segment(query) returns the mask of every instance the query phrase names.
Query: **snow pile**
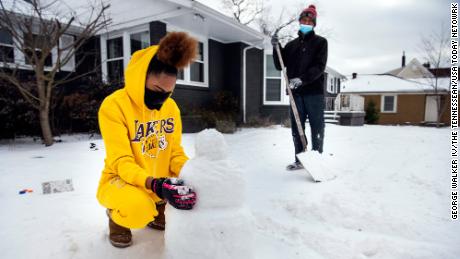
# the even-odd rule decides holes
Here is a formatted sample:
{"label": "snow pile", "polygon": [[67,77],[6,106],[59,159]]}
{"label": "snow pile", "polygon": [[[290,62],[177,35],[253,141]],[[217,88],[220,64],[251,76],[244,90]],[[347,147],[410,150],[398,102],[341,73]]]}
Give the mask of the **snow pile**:
{"label": "snow pile", "polygon": [[[228,157],[221,159],[206,159],[205,152],[220,146],[216,143],[196,152],[193,145],[207,143],[197,139],[197,134],[184,134],[182,139],[186,154],[194,158],[185,166],[183,175],[198,191],[198,203],[193,211],[178,211],[168,205],[167,241],[163,240],[165,232],[147,228],[133,230],[133,245],[126,249],[116,249],[108,241],[108,220],[104,209],[95,199],[98,182],[104,165],[105,151],[103,140],[80,135],[62,136],[62,142],[46,148],[31,139],[17,139],[13,141],[0,141],[0,241],[1,258],[28,258],[97,259],[148,258],[171,259],[164,255],[165,244],[170,249],[183,250],[190,253],[181,257],[187,259],[202,259],[215,252],[214,259],[229,258],[227,251],[238,253],[234,258],[248,258],[243,249],[251,249],[252,257],[263,259],[323,259],[327,258],[352,259],[408,259],[458,259],[460,254],[460,221],[450,221],[450,132],[450,127],[441,128],[367,125],[360,128],[326,124],[324,155],[329,155],[325,164],[338,174],[334,180],[317,183],[305,171],[286,171],[284,167],[294,159],[291,130],[280,126],[254,129],[244,128],[233,134],[223,134],[228,146]],[[49,194],[41,194],[42,182],[71,179],[75,191]],[[254,220],[250,232],[246,216],[236,216],[243,211],[241,203],[249,209]],[[214,195],[219,200],[236,203],[227,207],[211,208]],[[201,175],[193,179],[188,167],[199,168],[192,173]],[[240,171],[229,160],[237,162],[244,169]],[[34,190],[25,194],[17,193],[25,188]],[[252,245],[246,239],[251,233],[254,237]],[[99,150],[93,150],[90,143],[95,143]],[[246,194],[239,188],[246,183]],[[228,244],[221,243],[231,239]]]}
{"label": "snow pile", "polygon": [[241,258],[252,258],[253,226],[251,213],[244,206],[245,202],[246,188],[242,170],[227,157],[227,145],[222,134],[214,130],[205,130],[197,135],[195,145],[196,157],[188,161],[182,170],[181,177],[187,185],[193,186],[199,199],[193,210],[189,211],[177,210],[169,206],[166,212],[165,252],[168,259],[183,258],[190,258],[211,259],[218,258],[222,259]]}

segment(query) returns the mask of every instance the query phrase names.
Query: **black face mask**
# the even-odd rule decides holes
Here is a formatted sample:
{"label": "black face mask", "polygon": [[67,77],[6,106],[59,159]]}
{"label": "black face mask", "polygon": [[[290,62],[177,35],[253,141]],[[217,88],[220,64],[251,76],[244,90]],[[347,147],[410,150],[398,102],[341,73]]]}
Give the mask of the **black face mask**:
{"label": "black face mask", "polygon": [[165,101],[171,94],[171,92],[160,92],[151,90],[147,88],[145,88],[144,101],[145,105],[150,109],[155,109],[160,110],[162,106]]}

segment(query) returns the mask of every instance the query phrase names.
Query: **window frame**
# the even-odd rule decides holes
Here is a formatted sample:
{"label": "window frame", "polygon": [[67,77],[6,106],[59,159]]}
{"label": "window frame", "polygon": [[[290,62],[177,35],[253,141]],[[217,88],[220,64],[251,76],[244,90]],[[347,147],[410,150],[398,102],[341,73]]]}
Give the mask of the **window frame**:
{"label": "window frame", "polygon": [[[56,64],[57,54],[57,50],[55,46],[51,51],[49,55],[50,55],[51,65],[46,65],[46,59],[45,61],[44,68],[52,69],[51,68]],[[29,66],[30,66],[32,69],[33,65],[32,63],[28,63],[27,57],[28,56],[24,55],[24,65]],[[41,55],[41,50],[40,48],[36,48],[32,51],[39,52],[40,52]],[[34,33],[32,33],[33,37],[35,36],[39,37],[41,35]],[[26,49],[27,48],[29,47],[26,47],[25,39],[25,35],[24,37],[24,41],[23,45]],[[59,40],[60,42],[60,39]],[[58,43],[59,45],[59,42]]]}
{"label": "window frame", "polygon": [[[110,79],[109,76],[109,62],[118,61],[120,61],[121,59],[123,66],[123,72],[125,68],[124,60],[125,52],[125,44],[123,35],[119,35],[117,36],[108,38],[105,42],[106,48],[107,49],[106,56],[105,64],[107,73],[106,72],[106,76],[107,82],[114,82],[114,80]],[[109,53],[108,48],[109,50],[108,44],[110,40],[114,40],[117,39],[121,39],[122,49],[122,55],[118,57],[114,58],[109,58]],[[124,74],[123,74],[121,82],[124,82]]]}
{"label": "window frame", "polygon": [[[74,49],[73,47],[67,50],[63,50],[64,53],[69,52],[74,52],[73,54],[66,64],[60,67],[60,71],[73,72],[75,72],[76,66],[76,59]],[[62,48],[67,47],[63,45],[65,40],[63,39],[66,37],[69,39],[71,39],[71,44],[74,44],[75,40],[75,36],[71,34],[64,34],[60,37],[59,42],[59,48]],[[53,58],[53,63],[57,62],[58,55],[57,54],[57,50],[56,53],[55,58]],[[53,54],[56,51],[52,51]]]}
{"label": "window frame", "polygon": [[[102,73],[104,82],[109,82],[108,73],[108,62],[122,59],[120,58],[116,58],[108,59],[107,41],[116,38],[122,37],[123,47],[123,69],[125,70],[131,58],[131,35],[137,33],[148,32],[150,36],[150,30],[148,24],[142,25],[122,30],[110,32],[102,35],[100,45],[101,45]],[[177,79],[176,84],[181,85],[194,86],[206,88],[209,88],[209,43],[208,38],[188,32],[188,34],[195,38],[203,44],[203,59],[202,63],[204,64],[204,82],[196,82],[190,80],[190,66],[184,67],[184,79]],[[178,28],[168,25],[167,32],[176,31],[184,31]],[[149,39],[149,46],[151,46],[150,37]]]}
{"label": "window frame", "polygon": [[135,53],[132,53],[131,38],[132,35],[137,34],[143,33],[147,33],[149,37],[148,38],[148,46],[151,46],[150,31],[149,29],[137,29],[139,30],[130,31],[129,34],[129,48],[130,58]]}
{"label": "window frame", "polygon": [[15,52],[14,39],[12,35],[10,35],[6,30],[5,32],[10,36],[12,41],[14,41],[11,44],[0,42],[0,46],[12,48],[13,54],[13,62],[7,61],[0,61],[0,64],[15,64],[16,59],[15,54],[16,50]]}
{"label": "window frame", "polygon": [[[263,105],[289,105],[289,96],[285,94],[285,80],[282,74],[282,71],[279,71],[280,75],[280,77],[267,76],[267,56],[271,56],[272,60],[273,58],[273,51],[264,51],[264,55],[263,76]],[[267,87],[267,79],[281,79],[280,82],[280,101],[269,101],[266,99]]]}
{"label": "window frame", "polygon": [[[393,94],[384,94],[386,95],[381,95],[381,110],[380,108],[381,113],[397,113],[397,95]],[[385,97],[393,97],[394,99],[393,105],[393,109],[391,110],[385,110]]]}
{"label": "window frame", "polygon": [[[113,61],[119,60],[123,60],[123,80],[120,82],[124,82],[124,71],[129,63],[132,55],[131,52],[131,35],[136,33],[147,32],[150,34],[149,24],[144,24],[142,25],[133,27],[121,30],[118,30],[106,33],[100,35],[100,44],[102,67],[101,65],[102,75],[102,80],[106,83],[110,83],[108,72],[108,62]],[[113,58],[109,59],[108,56],[107,41],[114,39],[122,37],[122,47],[123,53],[122,57]],[[149,36],[149,47],[151,43]]]}
{"label": "window frame", "polygon": [[[203,70],[205,66],[204,55],[204,42],[200,41],[198,41],[199,45],[201,43],[203,47],[202,52],[202,58],[203,60],[196,59],[187,67],[189,71],[188,70],[189,76],[189,82],[194,83],[204,84],[206,80],[205,79],[205,71],[203,71],[203,82],[197,81],[193,81],[191,78],[191,67],[193,63],[198,63],[203,65]],[[185,78],[185,69],[184,71],[184,80]]]}

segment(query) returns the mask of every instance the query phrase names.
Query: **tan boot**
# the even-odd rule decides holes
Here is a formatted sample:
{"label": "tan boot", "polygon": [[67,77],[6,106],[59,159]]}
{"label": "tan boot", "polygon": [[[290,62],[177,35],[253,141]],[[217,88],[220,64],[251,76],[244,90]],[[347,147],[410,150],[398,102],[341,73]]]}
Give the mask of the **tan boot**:
{"label": "tan boot", "polygon": [[166,203],[162,201],[155,204],[158,212],[158,214],[154,219],[154,220],[149,223],[148,222],[148,227],[152,228],[153,229],[164,231],[166,222],[165,221],[165,213],[164,215]]}
{"label": "tan boot", "polygon": [[107,213],[109,217],[109,240],[112,245],[119,248],[124,248],[129,246],[132,245],[132,234],[130,229],[119,225],[114,222],[110,217],[110,211],[108,210],[107,209]]}

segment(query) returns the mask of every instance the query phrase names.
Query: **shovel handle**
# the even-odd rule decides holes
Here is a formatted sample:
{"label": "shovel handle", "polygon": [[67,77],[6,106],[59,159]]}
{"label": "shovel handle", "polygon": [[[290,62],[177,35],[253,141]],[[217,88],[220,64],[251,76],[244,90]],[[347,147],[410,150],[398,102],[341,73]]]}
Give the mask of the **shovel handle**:
{"label": "shovel handle", "polygon": [[293,112],[297,127],[301,140],[304,152],[307,151],[307,146],[308,142],[304,132],[301,124],[300,119],[293,95],[291,90],[289,86],[289,81],[286,70],[281,53],[280,47],[278,43],[276,46],[276,50],[280,64],[282,68],[282,72],[285,80],[286,89],[288,93],[290,101],[290,105]]}

